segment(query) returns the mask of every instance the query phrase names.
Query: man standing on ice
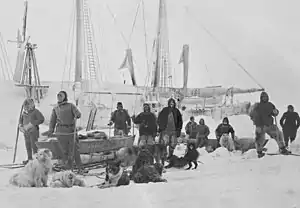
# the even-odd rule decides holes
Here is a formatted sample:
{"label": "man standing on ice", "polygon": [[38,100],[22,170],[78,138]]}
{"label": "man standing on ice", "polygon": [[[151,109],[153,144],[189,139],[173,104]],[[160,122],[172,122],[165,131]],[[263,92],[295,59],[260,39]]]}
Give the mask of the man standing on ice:
{"label": "man standing on ice", "polygon": [[163,139],[164,145],[169,146],[169,151],[168,158],[173,155],[174,150],[177,144],[177,138],[180,137],[183,124],[182,115],[178,109],[176,107],[175,99],[171,98],[168,101],[168,106],[163,108],[161,112],[159,113],[157,122],[158,124],[158,131],[160,134],[160,139]]}
{"label": "man standing on ice", "polygon": [[157,121],[155,114],[151,112],[151,109],[149,104],[148,103],[144,103],[143,105],[143,109],[144,111],[136,116],[134,114],[132,117],[134,123],[139,125],[139,139],[138,146],[141,148],[145,146],[148,146],[151,150],[152,153],[154,153],[154,150],[155,138],[157,134]]}
{"label": "man standing on ice", "polygon": [[286,147],[288,147],[289,143],[290,140],[291,144],[295,139],[297,134],[297,131],[300,125],[300,118],[297,112],[294,112],[294,108],[292,105],[288,105],[288,107],[287,112],[284,113],[280,120],[280,124],[283,130],[284,139]]}
{"label": "man standing on ice", "polygon": [[28,159],[25,161],[23,161],[23,164],[27,164],[29,160],[33,160],[33,154],[37,153],[38,149],[35,143],[38,141],[39,135],[39,125],[43,123],[44,121],[44,117],[42,113],[37,109],[35,108],[35,104],[33,99],[31,98],[27,98],[23,103],[23,111],[19,121],[19,130],[24,134],[26,151],[27,151],[27,155]]}
{"label": "man standing on ice", "polygon": [[288,151],[285,146],[282,133],[279,129],[276,122],[274,125],[274,116],[276,120],[276,116],[280,113],[279,112],[276,108],[273,103],[269,102],[269,97],[267,93],[266,92],[262,92],[260,96],[260,102],[256,104],[256,105],[252,110],[250,113],[250,117],[254,124],[256,128],[255,129],[255,140],[257,153],[259,158],[263,157],[266,153],[263,153],[263,149],[265,142],[265,134],[267,133],[271,138],[275,139],[280,149],[280,153],[283,154],[288,154],[292,153]]}
{"label": "man standing on ice", "polygon": [[110,121],[108,125],[111,126],[113,123],[114,125],[114,136],[121,135],[127,136],[131,128],[131,119],[129,115],[127,110],[123,108],[123,106],[122,102],[118,102],[117,105],[117,110],[116,110],[112,113]]}
{"label": "man standing on ice", "polygon": [[192,117],[191,115],[190,120],[186,125],[185,128],[186,134],[187,134],[189,139],[196,139],[197,131],[196,132],[197,128],[197,122],[196,124],[195,119],[193,115]]}

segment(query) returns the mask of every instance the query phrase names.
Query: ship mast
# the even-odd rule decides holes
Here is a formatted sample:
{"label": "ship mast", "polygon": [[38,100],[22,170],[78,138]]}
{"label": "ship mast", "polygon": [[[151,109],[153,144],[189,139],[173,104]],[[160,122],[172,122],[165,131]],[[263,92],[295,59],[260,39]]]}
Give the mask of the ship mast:
{"label": "ship mast", "polygon": [[159,3],[159,17],[158,21],[157,34],[155,42],[156,46],[156,58],[154,67],[153,71],[153,75],[151,85],[155,88],[160,87],[165,88],[174,86],[173,85],[172,81],[171,66],[170,60],[169,45],[168,28],[167,19],[167,15],[166,0],[160,0]]}
{"label": "ship mast", "polygon": [[30,37],[26,35],[27,25],[27,21],[28,1],[24,2],[25,7],[23,19],[22,32],[22,37],[20,37],[20,33],[18,33],[17,41],[8,41],[11,42],[16,42],[19,49],[17,59],[16,67],[15,72],[13,78],[16,83],[16,86],[24,88],[26,93],[26,97],[35,99],[39,104],[41,99],[43,98],[45,93],[43,89],[48,88],[50,86],[42,85],[41,84],[38,68],[35,54],[35,50],[38,46],[29,42]]}

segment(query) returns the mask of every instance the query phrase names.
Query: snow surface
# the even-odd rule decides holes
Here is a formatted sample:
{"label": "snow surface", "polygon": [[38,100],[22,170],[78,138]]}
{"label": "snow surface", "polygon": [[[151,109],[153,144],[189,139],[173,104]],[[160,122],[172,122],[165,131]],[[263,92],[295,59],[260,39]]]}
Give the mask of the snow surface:
{"label": "snow surface", "polygon": [[[1,207],[7,208],[12,207],[16,208],[23,207],[40,208],[53,207],[57,208],[76,207],[143,207],[151,208],[179,207],[199,207],[246,208],[250,207],[261,208],[293,208],[300,207],[300,185],[299,181],[300,169],[300,157],[290,156],[266,156],[258,160],[255,150],[250,150],[243,155],[239,152],[229,153],[220,147],[214,153],[208,153],[203,149],[199,149],[200,154],[199,161],[204,162],[199,164],[198,169],[189,171],[174,169],[170,169],[163,175],[168,181],[167,183],[149,184],[132,184],[128,186],[108,189],[86,188],[57,189],[45,188],[15,188],[8,185],[9,178],[16,170],[0,169],[0,191]],[[23,91],[15,89],[8,91],[15,86],[4,85],[1,82],[0,92],[3,99],[1,103],[0,114],[1,135],[0,144],[0,164],[12,163],[13,153],[12,147],[15,141],[16,125],[20,107],[23,100]],[[253,126],[251,120],[246,116],[235,116],[229,118],[237,133],[237,137],[253,137]],[[18,146],[17,162],[23,161],[26,157],[23,135],[20,135]],[[218,122],[212,119],[205,117],[206,124],[210,127],[212,139]],[[267,144],[268,152],[276,152],[278,148],[276,142],[272,140]],[[85,177],[88,184],[93,185],[103,181],[93,176]],[[291,148],[292,151],[300,153],[300,144],[298,138]],[[179,156],[183,154],[185,146],[181,144],[176,149],[175,153]],[[42,126],[41,131],[46,130],[48,126]],[[42,113],[49,115],[47,110]],[[197,121],[201,118],[196,116]]]}

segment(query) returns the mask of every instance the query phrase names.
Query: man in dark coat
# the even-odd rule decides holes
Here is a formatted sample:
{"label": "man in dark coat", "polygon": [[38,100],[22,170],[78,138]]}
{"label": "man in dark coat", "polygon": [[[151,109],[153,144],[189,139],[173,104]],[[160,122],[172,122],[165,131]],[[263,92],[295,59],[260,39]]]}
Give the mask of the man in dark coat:
{"label": "man in dark coat", "polygon": [[189,135],[189,139],[196,139],[197,131],[196,132],[197,128],[197,122],[196,124],[194,116],[191,116],[190,119],[190,121],[186,124],[185,129],[187,135]]}
{"label": "man in dark coat", "polygon": [[290,140],[291,144],[295,139],[297,134],[297,131],[300,125],[300,120],[299,116],[297,112],[294,112],[294,107],[291,105],[289,105],[287,110],[288,111],[284,113],[280,120],[280,124],[283,130],[284,139],[286,147],[288,147],[289,143]]}
{"label": "man in dark coat", "polygon": [[197,147],[201,148],[205,146],[207,146],[208,138],[208,136],[210,133],[209,127],[205,124],[205,122],[203,118],[201,118],[199,122],[199,125],[197,127],[197,134],[196,138],[197,140],[197,144],[196,149]]}
{"label": "man in dark coat", "polygon": [[124,135],[127,136],[130,130],[131,126],[131,119],[129,115],[127,110],[123,108],[123,106],[122,102],[118,102],[117,105],[117,110],[116,110],[112,113],[110,121],[108,125],[111,126],[114,122],[114,136],[120,135]]}
{"label": "man in dark coat", "polygon": [[171,97],[168,101],[168,107],[163,108],[161,112],[159,114],[157,124],[158,122],[158,130],[160,134],[160,136],[163,140],[165,145],[170,147],[169,148],[169,153],[168,158],[173,155],[174,150],[177,144],[177,138],[180,137],[183,124],[182,115],[176,106],[175,100]]}
{"label": "man in dark coat", "polygon": [[226,117],[224,117],[222,123],[218,125],[218,126],[215,131],[215,134],[219,144],[220,142],[220,140],[223,134],[231,134],[231,137],[234,141],[235,137],[235,132],[233,128],[229,123],[229,119]]}
{"label": "man in dark coat", "polygon": [[290,153],[286,148],[283,139],[283,135],[276,124],[274,124],[274,118],[272,117],[276,117],[279,113],[279,111],[278,111],[273,103],[269,102],[269,97],[267,93],[266,92],[262,92],[260,96],[260,102],[256,104],[255,105],[255,106],[250,113],[250,117],[252,120],[256,128],[255,131],[255,136],[256,148],[259,159],[260,158],[264,156],[263,150],[265,142],[265,134],[267,133],[271,138],[275,139],[280,149],[280,153],[283,154],[290,154]]}
{"label": "man in dark coat", "polygon": [[152,151],[153,154],[153,147],[155,143],[155,138],[157,134],[157,125],[156,118],[155,114],[151,112],[150,107],[148,103],[145,103],[143,106],[144,111],[136,116],[133,116],[132,118],[134,123],[139,125],[139,141],[138,146],[141,148],[145,146],[148,146]]}

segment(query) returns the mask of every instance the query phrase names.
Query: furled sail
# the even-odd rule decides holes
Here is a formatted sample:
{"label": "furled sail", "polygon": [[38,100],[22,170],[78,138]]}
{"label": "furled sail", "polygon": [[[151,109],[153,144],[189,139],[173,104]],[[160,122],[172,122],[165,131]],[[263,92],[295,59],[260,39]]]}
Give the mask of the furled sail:
{"label": "furled sail", "polygon": [[186,93],[187,88],[188,78],[189,62],[188,64],[189,52],[189,45],[185,44],[184,46],[183,44],[183,47],[181,55],[179,62],[179,64],[183,63],[183,88]]}
{"label": "furled sail", "polygon": [[127,48],[126,53],[124,60],[119,68],[121,71],[121,69],[125,69],[127,68],[129,70],[133,86],[136,86],[136,80],[134,70],[133,59],[132,54],[132,50]]}

